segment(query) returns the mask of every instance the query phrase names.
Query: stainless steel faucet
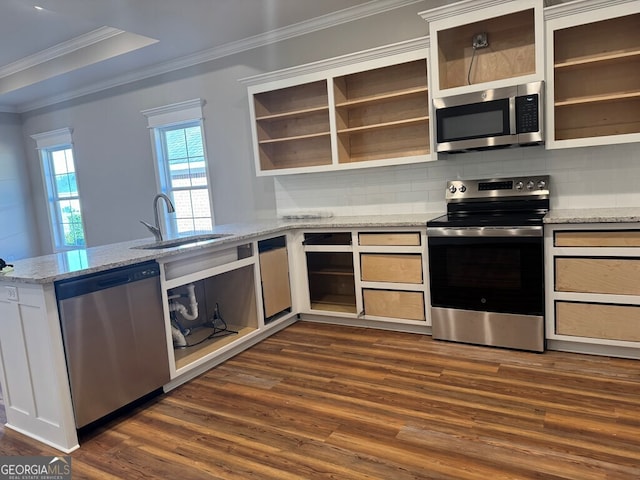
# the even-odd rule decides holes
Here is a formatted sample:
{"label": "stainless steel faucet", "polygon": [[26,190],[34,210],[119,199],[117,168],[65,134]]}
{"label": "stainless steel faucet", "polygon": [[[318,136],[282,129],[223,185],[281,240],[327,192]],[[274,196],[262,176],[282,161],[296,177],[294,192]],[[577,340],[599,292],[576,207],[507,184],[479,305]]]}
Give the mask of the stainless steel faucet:
{"label": "stainless steel faucet", "polygon": [[140,220],[140,222],[152,232],[155,238],[158,242],[163,240],[158,211],[158,200],[162,198],[165,202],[167,207],[167,212],[170,213],[176,212],[174,206],[170,199],[165,193],[160,193],[155,196],[153,201],[154,213],[155,226],[148,223],[144,221]]}

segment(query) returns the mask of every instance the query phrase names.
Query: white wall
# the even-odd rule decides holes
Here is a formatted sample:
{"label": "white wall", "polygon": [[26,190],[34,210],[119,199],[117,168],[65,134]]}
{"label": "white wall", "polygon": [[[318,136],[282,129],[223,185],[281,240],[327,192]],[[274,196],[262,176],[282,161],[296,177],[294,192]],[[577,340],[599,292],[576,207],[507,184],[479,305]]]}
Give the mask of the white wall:
{"label": "white wall", "polygon": [[373,168],[335,173],[323,173],[281,176],[276,179],[276,201],[279,215],[313,211],[340,215],[415,213],[443,212],[445,208],[444,196],[446,180],[503,177],[533,174],[551,174],[551,208],[640,207],[640,150],[636,143],[614,146],[552,150],[546,150],[541,146],[467,153],[445,156],[435,162],[405,166]]}
{"label": "white wall", "polygon": [[19,116],[15,114],[5,113],[0,113],[0,257],[9,263],[15,260],[35,255],[39,250],[32,213],[31,197],[21,134],[21,126]]}

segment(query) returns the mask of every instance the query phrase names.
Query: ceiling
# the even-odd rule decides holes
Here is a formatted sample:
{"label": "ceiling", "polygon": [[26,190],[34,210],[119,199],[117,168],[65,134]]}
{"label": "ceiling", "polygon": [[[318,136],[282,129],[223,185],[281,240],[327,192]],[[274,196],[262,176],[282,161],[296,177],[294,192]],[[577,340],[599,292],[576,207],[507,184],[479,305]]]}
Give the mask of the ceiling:
{"label": "ceiling", "polygon": [[414,3],[421,0],[0,0],[0,112],[23,112],[77,96],[190,65],[295,35]]}

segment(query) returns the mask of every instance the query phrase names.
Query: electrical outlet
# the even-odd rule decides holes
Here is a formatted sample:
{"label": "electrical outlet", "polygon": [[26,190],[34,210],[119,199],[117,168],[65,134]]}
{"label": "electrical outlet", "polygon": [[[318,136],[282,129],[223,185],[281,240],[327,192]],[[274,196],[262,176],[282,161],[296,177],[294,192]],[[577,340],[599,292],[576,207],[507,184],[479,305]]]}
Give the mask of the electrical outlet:
{"label": "electrical outlet", "polygon": [[8,300],[13,301],[18,301],[18,292],[17,287],[13,286],[6,286],[7,298]]}
{"label": "electrical outlet", "polygon": [[488,39],[487,34],[488,33],[484,32],[482,33],[478,33],[474,35],[472,41],[472,45],[474,49],[479,49],[488,47]]}

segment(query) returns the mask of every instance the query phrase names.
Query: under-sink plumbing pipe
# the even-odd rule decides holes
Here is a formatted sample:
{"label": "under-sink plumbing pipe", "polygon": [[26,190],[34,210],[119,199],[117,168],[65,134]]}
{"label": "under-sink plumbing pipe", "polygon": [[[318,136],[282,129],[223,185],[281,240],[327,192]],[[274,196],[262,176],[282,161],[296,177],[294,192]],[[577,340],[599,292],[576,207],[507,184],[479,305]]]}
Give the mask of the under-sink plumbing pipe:
{"label": "under-sink plumbing pipe", "polygon": [[195,320],[198,316],[198,305],[195,293],[195,285],[193,284],[186,285],[187,293],[186,295],[174,295],[168,298],[170,300],[177,298],[189,298],[189,305],[190,313],[186,306],[181,303],[174,301],[169,302],[169,308],[170,312],[178,312],[185,320]]}

